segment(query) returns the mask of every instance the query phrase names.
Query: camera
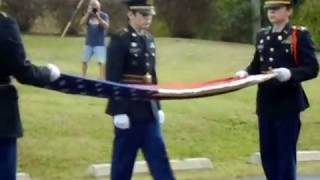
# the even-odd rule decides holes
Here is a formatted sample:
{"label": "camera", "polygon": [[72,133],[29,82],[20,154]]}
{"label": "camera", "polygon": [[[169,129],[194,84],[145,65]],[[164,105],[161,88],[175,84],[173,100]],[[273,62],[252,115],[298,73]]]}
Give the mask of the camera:
{"label": "camera", "polygon": [[98,11],[98,9],[97,8],[93,8],[92,11],[95,15]]}

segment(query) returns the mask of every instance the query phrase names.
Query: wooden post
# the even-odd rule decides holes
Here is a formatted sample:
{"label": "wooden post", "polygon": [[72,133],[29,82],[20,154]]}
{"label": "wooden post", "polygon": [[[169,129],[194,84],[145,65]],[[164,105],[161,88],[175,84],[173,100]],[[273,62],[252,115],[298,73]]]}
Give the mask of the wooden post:
{"label": "wooden post", "polygon": [[252,42],[255,43],[256,41],[256,33],[260,30],[261,26],[261,0],[251,0],[253,16],[252,30],[253,30]]}
{"label": "wooden post", "polygon": [[62,32],[61,38],[63,38],[66,34],[70,27],[73,21],[81,7],[85,0],[80,0],[78,4],[77,5],[76,9],[74,10],[72,15],[69,21],[64,29],[63,34]]}

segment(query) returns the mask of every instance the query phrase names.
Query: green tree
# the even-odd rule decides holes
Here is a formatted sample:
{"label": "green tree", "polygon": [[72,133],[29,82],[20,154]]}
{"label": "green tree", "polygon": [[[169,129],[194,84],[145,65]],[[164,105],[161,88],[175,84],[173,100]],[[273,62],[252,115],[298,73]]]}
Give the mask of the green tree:
{"label": "green tree", "polygon": [[225,41],[242,42],[251,42],[252,28],[252,21],[253,23],[252,13],[251,0],[216,0],[216,6],[211,8],[216,8],[216,13],[209,23],[209,31],[205,33],[207,38]]}
{"label": "green tree", "polygon": [[159,10],[160,15],[166,23],[172,35],[173,36],[178,37],[193,38],[198,36],[203,28],[204,28],[209,21],[211,16],[212,10],[212,4],[216,1],[210,0],[181,0],[177,1],[171,0],[156,0],[156,6]]}
{"label": "green tree", "polygon": [[45,0],[3,0],[4,6],[4,7],[9,14],[15,17],[17,21],[20,26],[21,31],[25,32],[30,30],[36,19],[37,18],[42,14],[46,3],[43,1],[47,1]]}
{"label": "green tree", "polygon": [[306,0],[308,1],[304,1],[298,9],[296,9],[296,12],[293,20],[294,24],[308,27],[308,28],[311,32],[316,45],[319,49],[320,45],[320,28],[319,30],[320,22],[320,15],[319,17],[320,11],[320,1],[318,0]]}

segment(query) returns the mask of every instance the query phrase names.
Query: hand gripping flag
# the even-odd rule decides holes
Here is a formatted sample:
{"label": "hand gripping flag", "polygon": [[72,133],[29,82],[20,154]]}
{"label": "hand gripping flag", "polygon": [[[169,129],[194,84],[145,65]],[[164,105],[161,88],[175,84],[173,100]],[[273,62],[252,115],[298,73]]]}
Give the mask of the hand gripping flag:
{"label": "hand gripping flag", "polygon": [[212,96],[231,92],[267,81],[275,77],[275,74],[267,74],[253,75],[243,78],[232,77],[218,80],[214,80],[202,83],[170,85],[165,86],[153,85],[124,84],[106,81],[93,80],[75,76],[64,74],[62,74],[60,78],[45,88],[69,94],[81,95],[102,98],[111,98],[116,96],[131,99],[153,99],[166,100],[185,99],[198,98]]}

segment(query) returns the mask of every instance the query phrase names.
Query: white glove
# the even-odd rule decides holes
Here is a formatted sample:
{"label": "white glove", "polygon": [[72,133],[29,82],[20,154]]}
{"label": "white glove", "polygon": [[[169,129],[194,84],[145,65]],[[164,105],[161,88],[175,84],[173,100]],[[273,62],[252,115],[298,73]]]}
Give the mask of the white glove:
{"label": "white glove", "polygon": [[60,77],[61,74],[59,69],[56,65],[50,64],[48,64],[47,67],[50,71],[50,81],[52,82],[56,80]]}
{"label": "white glove", "polygon": [[120,115],[115,115],[113,118],[113,120],[114,126],[118,128],[123,130],[128,129],[130,128],[130,124],[129,117],[125,114],[118,114]]}
{"label": "white glove", "polygon": [[247,71],[242,70],[237,72],[236,72],[235,76],[239,78],[244,78],[248,76],[249,75]]}
{"label": "white glove", "polygon": [[289,69],[285,68],[275,68],[277,69],[273,69],[272,71],[275,75],[276,73],[276,78],[281,82],[285,82],[289,80],[290,79],[292,75],[291,76],[291,71]]}
{"label": "white glove", "polygon": [[159,120],[160,124],[163,124],[165,121],[165,115],[163,111],[161,110],[159,110],[158,113]]}

